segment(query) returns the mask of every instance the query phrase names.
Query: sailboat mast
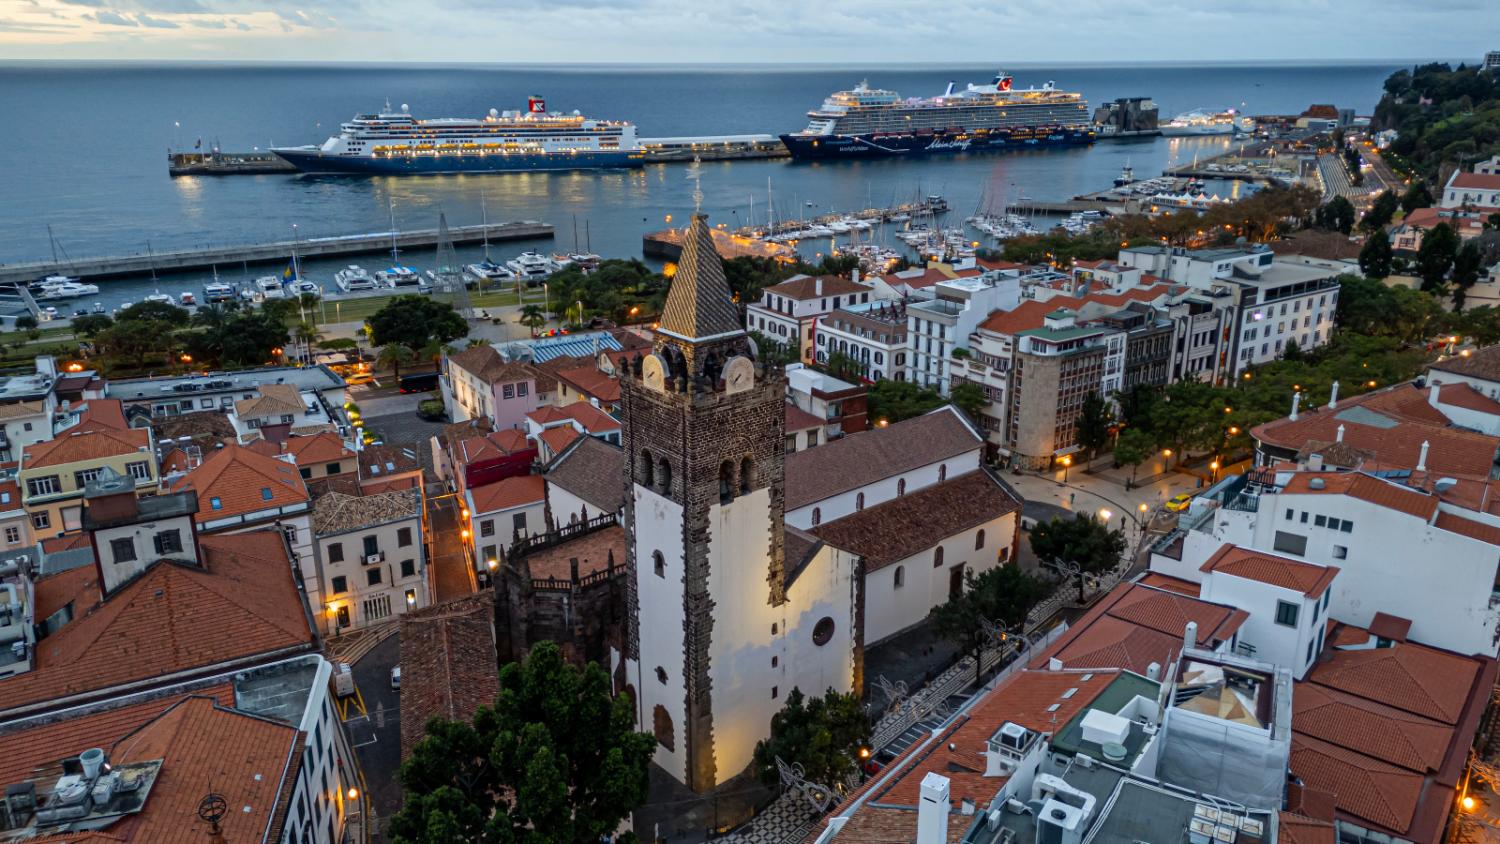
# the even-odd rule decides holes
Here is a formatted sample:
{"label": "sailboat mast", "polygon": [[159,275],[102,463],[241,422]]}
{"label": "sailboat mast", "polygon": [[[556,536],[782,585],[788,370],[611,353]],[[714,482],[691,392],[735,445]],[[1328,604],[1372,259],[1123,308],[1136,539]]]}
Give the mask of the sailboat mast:
{"label": "sailboat mast", "polygon": [[396,229],[396,225],[394,219],[394,202],[393,198],[388,198],[388,208],[391,238],[391,252],[393,261],[393,265],[399,265]]}
{"label": "sailboat mast", "polygon": [[482,191],[481,198],[482,226],[483,252],[484,261],[487,265],[491,263],[487,233],[487,208],[485,195]]}

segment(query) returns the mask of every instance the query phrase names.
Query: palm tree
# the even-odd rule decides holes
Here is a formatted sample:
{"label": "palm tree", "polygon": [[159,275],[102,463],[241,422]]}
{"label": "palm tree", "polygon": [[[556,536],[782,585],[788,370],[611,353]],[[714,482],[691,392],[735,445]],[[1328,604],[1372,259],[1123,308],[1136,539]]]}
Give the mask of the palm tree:
{"label": "palm tree", "polygon": [[376,361],[377,367],[384,367],[388,366],[393,370],[395,378],[399,381],[400,376],[399,367],[405,363],[409,363],[415,358],[416,354],[410,347],[400,344],[389,344],[382,347]]}
{"label": "palm tree", "polygon": [[303,347],[303,360],[311,360],[311,348],[314,343],[321,342],[325,336],[319,329],[315,322],[305,321],[298,324],[294,330],[294,335]]}
{"label": "palm tree", "polygon": [[546,317],[541,306],[533,304],[523,306],[518,322],[530,329],[534,337],[537,331],[546,324]]}
{"label": "palm tree", "polygon": [[480,346],[490,346],[492,343],[489,338],[468,338],[467,348],[472,348]]}

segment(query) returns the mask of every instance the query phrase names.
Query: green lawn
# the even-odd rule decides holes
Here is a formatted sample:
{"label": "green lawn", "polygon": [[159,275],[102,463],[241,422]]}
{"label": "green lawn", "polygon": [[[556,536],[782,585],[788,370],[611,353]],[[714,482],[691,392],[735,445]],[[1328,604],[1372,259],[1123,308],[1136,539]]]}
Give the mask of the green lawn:
{"label": "green lawn", "polygon": [[[377,312],[395,295],[407,294],[393,294],[389,296],[373,297],[327,302],[319,308],[318,322],[345,322],[364,321]],[[518,299],[513,290],[501,291],[492,290],[484,292],[471,291],[470,300],[473,307],[498,307],[517,305]],[[539,290],[527,296],[527,301],[542,301],[543,293]],[[295,325],[298,320],[295,314],[289,319],[288,326]]]}

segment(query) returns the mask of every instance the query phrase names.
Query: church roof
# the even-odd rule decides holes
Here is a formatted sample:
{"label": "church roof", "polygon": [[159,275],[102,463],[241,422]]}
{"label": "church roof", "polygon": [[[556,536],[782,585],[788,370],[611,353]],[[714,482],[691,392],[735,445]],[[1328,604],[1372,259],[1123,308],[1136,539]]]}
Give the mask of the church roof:
{"label": "church roof", "polygon": [[659,328],[666,333],[688,339],[700,339],[744,330],[738,311],[734,303],[721,261],[715,249],[707,223],[707,216],[700,213],[695,215],[686,235],[677,270],[668,292]]}

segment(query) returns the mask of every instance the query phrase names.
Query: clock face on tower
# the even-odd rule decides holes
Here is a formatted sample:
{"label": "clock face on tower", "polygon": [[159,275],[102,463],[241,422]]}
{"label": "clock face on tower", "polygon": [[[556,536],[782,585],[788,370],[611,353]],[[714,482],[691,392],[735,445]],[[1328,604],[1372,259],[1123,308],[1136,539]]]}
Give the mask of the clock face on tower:
{"label": "clock face on tower", "polygon": [[743,356],[735,356],[728,361],[723,371],[726,393],[737,393],[748,389],[754,384],[754,367],[750,360]]}
{"label": "clock face on tower", "polygon": [[665,365],[660,356],[653,353],[648,355],[643,359],[641,375],[643,381],[646,386],[659,392],[665,391]]}

